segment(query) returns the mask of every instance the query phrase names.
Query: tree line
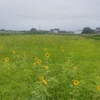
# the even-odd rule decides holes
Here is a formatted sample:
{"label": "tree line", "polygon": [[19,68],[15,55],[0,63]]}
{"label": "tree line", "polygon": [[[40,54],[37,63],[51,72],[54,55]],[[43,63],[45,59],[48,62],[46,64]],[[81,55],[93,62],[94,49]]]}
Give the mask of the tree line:
{"label": "tree line", "polygon": [[89,34],[94,33],[94,30],[89,27],[84,27],[82,31],[83,34]]}

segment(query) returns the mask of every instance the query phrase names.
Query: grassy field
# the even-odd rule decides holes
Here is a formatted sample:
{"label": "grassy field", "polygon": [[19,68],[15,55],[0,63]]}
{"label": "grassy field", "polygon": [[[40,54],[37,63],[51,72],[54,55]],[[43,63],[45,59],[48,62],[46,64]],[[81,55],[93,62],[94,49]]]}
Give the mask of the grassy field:
{"label": "grassy field", "polygon": [[100,36],[84,35],[79,35],[81,36],[75,35],[12,35],[10,36],[0,36],[0,100],[100,100]]}

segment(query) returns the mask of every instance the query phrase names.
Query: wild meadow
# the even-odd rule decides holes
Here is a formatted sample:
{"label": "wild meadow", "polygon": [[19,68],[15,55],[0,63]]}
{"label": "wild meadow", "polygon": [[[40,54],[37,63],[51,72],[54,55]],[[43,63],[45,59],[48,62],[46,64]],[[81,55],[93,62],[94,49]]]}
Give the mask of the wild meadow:
{"label": "wild meadow", "polygon": [[78,35],[52,35],[46,34],[44,35],[16,35],[4,36],[0,36],[0,100],[100,100],[100,36]]}

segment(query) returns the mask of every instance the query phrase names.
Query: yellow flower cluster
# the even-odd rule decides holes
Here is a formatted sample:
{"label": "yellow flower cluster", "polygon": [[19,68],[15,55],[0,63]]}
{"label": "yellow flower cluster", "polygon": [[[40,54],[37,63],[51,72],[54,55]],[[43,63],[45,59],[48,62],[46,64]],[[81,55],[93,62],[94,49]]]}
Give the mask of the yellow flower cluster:
{"label": "yellow flower cluster", "polygon": [[43,49],[46,51],[46,48]]}
{"label": "yellow flower cluster", "polygon": [[12,51],[13,55],[15,52],[13,49]]}
{"label": "yellow flower cluster", "polygon": [[45,84],[46,86],[47,82],[44,78],[44,76],[40,76],[41,81],[42,79],[43,84]]}
{"label": "yellow flower cluster", "polygon": [[27,51],[25,51],[24,54],[27,54]]}
{"label": "yellow flower cluster", "polygon": [[100,86],[99,84],[98,89],[100,92]]}
{"label": "yellow flower cluster", "polygon": [[45,69],[48,70],[50,68],[47,66],[45,66]]}
{"label": "yellow flower cluster", "polygon": [[45,79],[42,79],[42,81],[46,86],[47,83]]}
{"label": "yellow flower cluster", "polygon": [[74,69],[77,69],[77,66],[74,66]]}
{"label": "yellow flower cluster", "polygon": [[45,55],[48,59],[50,56],[50,54],[48,53]]}
{"label": "yellow flower cluster", "polygon": [[8,62],[9,60],[9,58],[7,56],[5,59],[5,62]]}
{"label": "yellow flower cluster", "polygon": [[70,63],[70,59],[68,59],[68,63]]}
{"label": "yellow flower cluster", "polygon": [[[80,84],[81,83],[77,80],[74,80],[73,84],[76,86]],[[97,86],[98,91],[100,91],[100,85]]]}
{"label": "yellow flower cluster", "polygon": [[74,85],[79,85],[79,81],[78,80],[74,80]]}
{"label": "yellow flower cluster", "polygon": [[40,58],[39,60],[38,58],[37,63],[39,63],[40,65],[41,61]]}
{"label": "yellow flower cluster", "polygon": [[40,76],[40,79],[44,79],[44,76]]}

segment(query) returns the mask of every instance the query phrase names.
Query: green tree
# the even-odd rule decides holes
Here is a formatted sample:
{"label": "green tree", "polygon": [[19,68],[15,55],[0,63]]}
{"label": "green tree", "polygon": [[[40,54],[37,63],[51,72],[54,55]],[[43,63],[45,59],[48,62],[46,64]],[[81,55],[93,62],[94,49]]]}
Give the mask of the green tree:
{"label": "green tree", "polygon": [[32,28],[31,27],[30,32],[37,32],[37,29],[36,28]]}
{"label": "green tree", "polygon": [[84,29],[83,27],[82,33],[86,34],[93,33],[93,30],[89,27],[85,27]]}

